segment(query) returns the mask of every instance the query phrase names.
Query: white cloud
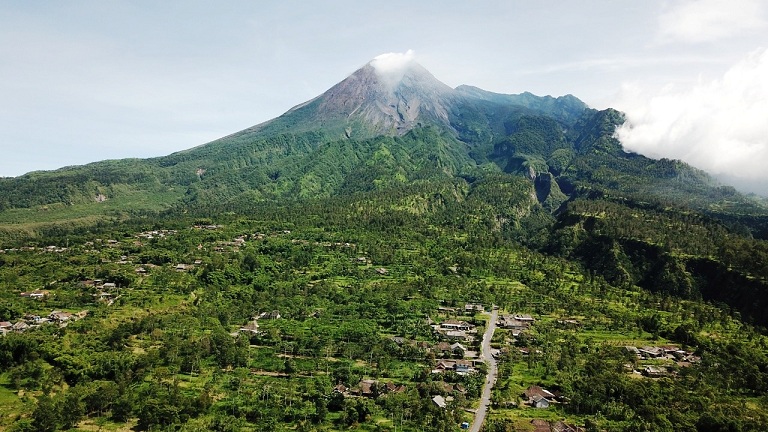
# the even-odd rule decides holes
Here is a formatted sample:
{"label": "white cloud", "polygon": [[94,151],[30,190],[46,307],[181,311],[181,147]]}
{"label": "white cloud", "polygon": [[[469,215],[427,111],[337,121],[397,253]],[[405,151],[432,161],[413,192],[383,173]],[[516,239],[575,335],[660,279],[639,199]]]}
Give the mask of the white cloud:
{"label": "white cloud", "polygon": [[415,52],[410,49],[403,53],[387,53],[376,56],[370,63],[374,68],[379,76],[391,85],[399,83],[403,76],[415,59]]}
{"label": "white cloud", "polygon": [[685,0],[675,3],[661,14],[659,18],[659,38],[665,42],[676,42],[697,43],[714,41],[720,39],[749,33],[766,28],[768,24],[765,17],[766,8],[764,0]]}
{"label": "white cloud", "polygon": [[664,157],[680,159],[712,173],[747,179],[768,180],[768,85],[768,50],[761,49],[753,52],[732,67],[719,79],[708,82],[699,82],[688,87],[668,86],[653,94],[640,86],[626,86],[615,106],[627,114],[627,122],[617,130],[617,136],[627,150],[655,157]]}

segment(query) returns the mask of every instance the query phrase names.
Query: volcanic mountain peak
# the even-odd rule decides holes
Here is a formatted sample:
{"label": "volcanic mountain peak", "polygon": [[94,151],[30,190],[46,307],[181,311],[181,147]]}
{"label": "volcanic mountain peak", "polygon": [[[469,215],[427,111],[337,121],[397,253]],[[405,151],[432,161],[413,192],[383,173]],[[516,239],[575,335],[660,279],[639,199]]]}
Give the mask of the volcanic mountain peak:
{"label": "volcanic mountain peak", "polygon": [[351,123],[359,121],[366,125],[373,127],[376,133],[404,133],[411,129],[419,120],[430,120],[447,124],[450,103],[455,97],[455,91],[438,80],[423,67],[408,57],[393,57],[402,55],[389,54],[377,57],[320,96],[317,113],[327,118],[332,117],[341,118]]}
{"label": "volcanic mountain peak", "polygon": [[417,67],[421,67],[414,60],[413,50],[409,50],[405,53],[388,53],[379,55],[369,62],[368,64],[372,66],[380,79],[393,90],[401,82],[406,73]]}
{"label": "volcanic mountain peak", "polygon": [[464,98],[458,92],[438,80],[423,67],[413,60],[412,52],[402,54],[386,54],[378,56],[321,95],[290,110],[282,116],[245,131],[247,132],[272,133],[289,129],[293,132],[320,128],[332,135],[336,133],[359,138],[381,135],[402,135],[421,122],[427,123],[431,122],[449,126],[449,114],[458,99]]}

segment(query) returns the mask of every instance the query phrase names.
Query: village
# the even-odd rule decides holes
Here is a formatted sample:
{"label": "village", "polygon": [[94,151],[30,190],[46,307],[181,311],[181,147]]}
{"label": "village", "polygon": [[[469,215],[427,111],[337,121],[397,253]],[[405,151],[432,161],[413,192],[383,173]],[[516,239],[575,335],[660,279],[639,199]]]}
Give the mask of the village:
{"label": "village", "polygon": [[[485,400],[490,413],[514,411],[520,417],[535,417],[565,410],[571,399],[556,380],[536,378],[525,374],[525,366],[532,368],[548,355],[547,348],[537,341],[543,328],[576,335],[582,333],[591,323],[582,316],[540,312],[534,307],[500,308],[478,302],[460,303],[455,300],[437,302],[431,312],[420,314],[424,332],[416,336],[383,330],[378,336],[390,343],[392,355],[415,365],[414,374],[394,377],[376,370],[378,366],[374,360],[352,363],[365,371],[337,381],[328,389],[327,398],[371,399],[375,401],[393,395],[416,391],[440,410],[466,412],[475,415],[483,387],[488,387],[493,397]],[[21,333],[47,325],[65,326],[88,315],[89,310],[65,311],[54,302],[55,309],[42,313],[48,303],[55,300],[60,290],[75,287],[82,299],[90,296],[94,308],[121,308],[127,300],[143,295],[144,288],[156,289],[155,284],[144,285],[159,275],[174,283],[194,280],[210,265],[212,257],[224,255],[227,259],[247,248],[250,242],[261,243],[277,239],[280,243],[343,251],[348,267],[377,280],[388,281],[397,278],[402,267],[381,265],[369,256],[353,250],[357,245],[347,242],[314,241],[292,238],[291,231],[278,229],[269,234],[258,232],[196,242],[190,252],[183,255],[142,253],[158,244],[179,235],[178,230],[156,230],[140,232],[120,239],[95,239],[84,244],[85,251],[107,270],[76,282],[53,282],[32,290],[16,291],[29,310],[19,320],[0,321],[0,334]],[[623,347],[630,360],[625,366],[626,373],[641,379],[655,380],[677,375],[681,369],[700,362],[700,357],[675,345],[665,343],[657,346],[647,344]],[[267,306],[252,315],[249,320],[229,323],[228,330],[235,340],[245,336],[257,350],[270,351],[276,362],[288,364],[290,359],[310,361],[310,357],[280,350],[266,335],[272,326],[266,322],[297,319],[295,314]],[[495,364],[514,363],[515,374],[503,377],[508,388],[513,379],[512,392],[506,391],[502,397],[492,392],[498,377],[490,378],[489,361]],[[532,430],[582,431],[579,427],[560,421],[533,419],[530,423]],[[290,378],[292,374],[279,367],[248,367],[254,377]],[[71,249],[50,246],[2,251],[39,254],[68,253]],[[496,335],[486,352],[481,348],[484,331],[489,324],[489,316],[495,316]],[[204,233],[220,230],[221,226],[205,225],[191,228]],[[303,319],[311,320],[322,315],[322,308],[304,314]],[[345,360],[343,352],[336,352],[334,361]],[[295,376],[310,377],[311,373],[303,371]],[[448,268],[454,275],[459,270]]]}
{"label": "village", "polygon": [[7,321],[0,321],[0,335],[4,336],[9,332],[21,333],[46,325],[56,325],[60,327],[65,327],[70,323],[86,317],[89,311],[85,310],[75,313],[71,313],[58,310],[53,310],[48,315],[42,316],[29,314],[25,315],[14,323]]}

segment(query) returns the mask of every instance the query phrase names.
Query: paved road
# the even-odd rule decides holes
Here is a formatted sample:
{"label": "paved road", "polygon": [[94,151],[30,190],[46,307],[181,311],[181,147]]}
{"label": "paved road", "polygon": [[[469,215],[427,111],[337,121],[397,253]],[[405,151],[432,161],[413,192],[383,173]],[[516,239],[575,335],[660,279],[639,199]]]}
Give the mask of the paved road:
{"label": "paved road", "polygon": [[493,309],[484,334],[481,346],[481,358],[485,361],[488,366],[488,372],[486,381],[483,388],[480,404],[477,410],[472,424],[470,430],[472,432],[479,432],[485,419],[488,407],[490,403],[491,392],[496,380],[497,372],[497,363],[491,354],[491,342],[496,326],[498,315],[498,310]]}

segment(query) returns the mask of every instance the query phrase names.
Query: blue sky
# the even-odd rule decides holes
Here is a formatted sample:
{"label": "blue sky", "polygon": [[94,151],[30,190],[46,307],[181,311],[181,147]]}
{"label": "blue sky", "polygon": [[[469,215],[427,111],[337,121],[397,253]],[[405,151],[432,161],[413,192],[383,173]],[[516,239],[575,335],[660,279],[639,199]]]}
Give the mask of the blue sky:
{"label": "blue sky", "polygon": [[768,185],[768,107],[768,2],[753,0],[610,1],[606,0],[454,2],[450,1],[390,2],[328,1],[236,1],[220,2],[170,1],[108,1],[26,2],[0,0],[0,176],[15,176],[31,171],[117,158],[158,156],[189,148],[273,118],[293,106],[318,95],[380,53],[414,51],[417,61],[450,86],[468,84],[501,93],[572,94],[596,108],[614,107],[626,111],[632,124],[619,134],[627,148],[654,156],[681,158],[709,172],[730,175],[737,184]]}

